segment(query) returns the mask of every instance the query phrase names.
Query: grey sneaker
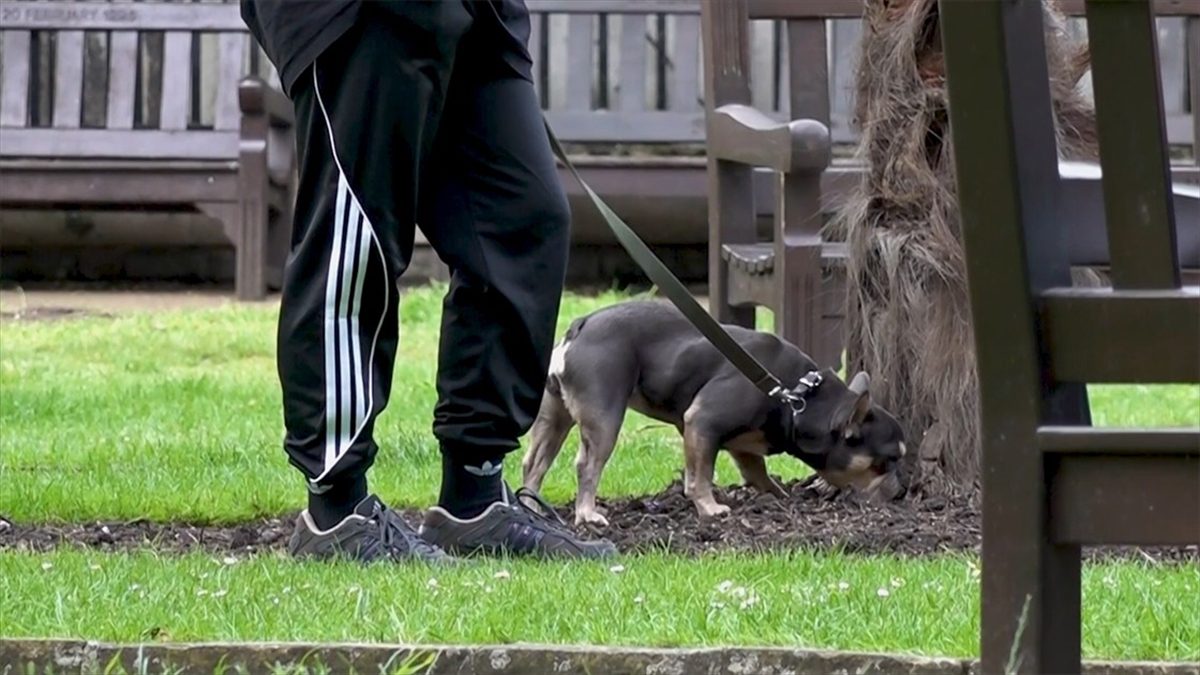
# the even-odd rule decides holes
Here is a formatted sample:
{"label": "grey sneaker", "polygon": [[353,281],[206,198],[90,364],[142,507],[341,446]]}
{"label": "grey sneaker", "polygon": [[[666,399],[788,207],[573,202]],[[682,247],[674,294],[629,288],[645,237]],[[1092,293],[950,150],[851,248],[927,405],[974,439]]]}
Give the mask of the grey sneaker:
{"label": "grey sneaker", "polygon": [[372,495],[363,500],[351,515],[329,530],[319,531],[306,509],[297,517],[294,531],[288,542],[288,551],[293,557],[327,559],[341,557],[368,563],[380,560],[403,561],[415,561],[436,564],[449,564],[456,561],[440,548],[424,540],[397,514]]}
{"label": "grey sneaker", "polygon": [[606,540],[584,540],[574,535],[546,502],[533,491],[523,488],[514,493],[505,488],[505,501],[495,503],[477,517],[467,520],[458,519],[440,507],[434,507],[427,512],[419,533],[428,541],[455,555],[483,554],[525,556],[539,558],[603,559],[616,556],[617,548]]}

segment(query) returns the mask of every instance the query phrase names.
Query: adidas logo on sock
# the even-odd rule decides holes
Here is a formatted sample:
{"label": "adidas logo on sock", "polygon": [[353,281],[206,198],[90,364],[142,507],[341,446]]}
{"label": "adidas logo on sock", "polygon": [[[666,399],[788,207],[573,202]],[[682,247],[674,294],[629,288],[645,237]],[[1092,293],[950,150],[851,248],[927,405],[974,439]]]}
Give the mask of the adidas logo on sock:
{"label": "adidas logo on sock", "polygon": [[475,476],[486,477],[497,475],[501,472],[502,466],[501,462],[494,464],[489,461],[485,461],[482,466],[478,466],[464,465],[464,469]]}

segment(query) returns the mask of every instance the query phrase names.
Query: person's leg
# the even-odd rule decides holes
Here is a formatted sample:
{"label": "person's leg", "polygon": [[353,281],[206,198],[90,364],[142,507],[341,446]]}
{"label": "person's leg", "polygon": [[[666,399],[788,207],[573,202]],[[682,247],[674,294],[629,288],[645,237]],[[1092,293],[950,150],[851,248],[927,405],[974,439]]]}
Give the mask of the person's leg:
{"label": "person's leg", "polygon": [[422,163],[436,134],[459,38],[471,21],[460,3],[367,3],[357,26],[325,52],[299,80],[294,89],[300,169],[292,250],[285,272],[278,332],[278,371],[282,387],[287,455],[306,478],[310,495],[307,513],[316,528],[327,530],[348,516],[367,494],[365,475],[378,450],[372,433],[374,420],[387,404],[397,346],[397,279],[409,263]]}
{"label": "person's leg", "polygon": [[472,72],[453,84],[429,176],[434,192],[424,194],[419,224],[452,272],[452,282],[444,303],[433,431],[443,449],[444,473],[440,504],[453,514],[471,518],[502,497],[501,462],[533,424],[541,400],[563,285],[569,238],[569,213],[546,136],[536,94],[530,82],[513,76],[487,80]]}
{"label": "person's leg", "polygon": [[[610,542],[581,540],[541,504],[536,494],[523,489],[511,495],[499,470],[505,455],[515,449],[534,421],[543,394],[564,280],[569,240],[569,211],[557,173],[532,82],[521,76],[513,32],[494,30],[465,37],[435,148],[417,222],[452,272],[452,283],[444,302],[433,432],[443,448],[443,481],[439,504],[427,512],[420,532],[429,541],[454,554],[497,553],[545,557],[602,558],[617,552]],[[506,14],[491,17],[519,22],[523,13],[505,5]],[[477,21],[487,19],[490,3],[474,3]]]}

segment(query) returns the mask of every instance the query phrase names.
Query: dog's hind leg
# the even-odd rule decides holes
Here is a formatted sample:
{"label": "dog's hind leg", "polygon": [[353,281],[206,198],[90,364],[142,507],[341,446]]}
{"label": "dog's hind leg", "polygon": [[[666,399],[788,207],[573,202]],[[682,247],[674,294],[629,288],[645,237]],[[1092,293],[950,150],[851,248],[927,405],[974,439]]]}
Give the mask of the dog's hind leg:
{"label": "dog's hind leg", "polygon": [[545,391],[538,415],[531,429],[531,442],[530,447],[522,462],[524,487],[539,491],[545,476],[560,452],[567,436],[575,423],[560,394],[556,392]]}
{"label": "dog's hind leg", "polygon": [[601,474],[614,449],[623,420],[624,408],[620,407],[606,412],[595,412],[580,420],[581,445],[576,463],[578,478],[578,490],[575,511],[575,521],[577,525],[587,523],[603,527],[608,526],[608,521],[596,506],[596,496]]}
{"label": "dog's hind leg", "polygon": [[685,470],[684,485],[684,493],[694,504],[701,517],[709,518],[722,516],[730,512],[730,507],[716,502],[713,490],[713,481],[716,455],[718,451],[718,446],[713,435],[696,426],[685,422],[684,441]]}
{"label": "dog's hind leg", "polygon": [[755,488],[762,492],[770,494],[782,499],[787,497],[787,493],[783,489],[768,473],[765,460],[763,456],[755,453],[731,451],[731,455],[741,474],[746,484]]}

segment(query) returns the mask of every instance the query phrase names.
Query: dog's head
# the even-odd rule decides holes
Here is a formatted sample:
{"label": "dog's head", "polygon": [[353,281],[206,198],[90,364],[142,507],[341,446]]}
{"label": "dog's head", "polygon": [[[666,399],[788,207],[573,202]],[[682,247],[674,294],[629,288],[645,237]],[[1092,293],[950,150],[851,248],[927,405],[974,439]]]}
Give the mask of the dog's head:
{"label": "dog's head", "polygon": [[903,430],[897,420],[888,411],[872,402],[868,374],[860,372],[846,385],[830,371],[826,371],[822,384],[806,396],[803,411],[795,415],[791,430],[791,440],[797,451],[792,453],[811,466],[827,482],[836,487],[852,487],[877,494],[886,499],[896,498],[901,490],[896,471],[900,461],[906,452]]}

